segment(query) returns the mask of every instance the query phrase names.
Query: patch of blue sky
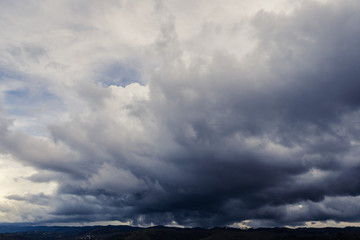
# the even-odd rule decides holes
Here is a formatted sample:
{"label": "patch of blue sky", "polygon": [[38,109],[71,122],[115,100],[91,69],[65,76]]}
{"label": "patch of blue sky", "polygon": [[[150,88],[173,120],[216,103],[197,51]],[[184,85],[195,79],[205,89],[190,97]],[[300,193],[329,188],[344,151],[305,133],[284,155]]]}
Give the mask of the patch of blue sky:
{"label": "patch of blue sky", "polygon": [[96,82],[106,87],[113,85],[120,86],[124,87],[132,83],[137,83],[142,84],[141,78],[141,74],[137,67],[133,65],[120,62],[115,62],[105,66],[101,69],[99,70],[98,75],[96,79]]}
{"label": "patch of blue sky", "polygon": [[4,67],[0,65],[0,84],[5,81],[8,81],[10,79],[20,79],[22,78],[21,74],[17,72],[10,69]]}
{"label": "patch of blue sky", "polygon": [[3,95],[3,102],[8,114],[14,116],[31,115],[38,114],[39,111],[50,110],[54,107],[57,108],[62,105],[61,100],[55,95],[43,89],[39,89],[33,90],[23,88],[25,89],[17,89],[5,91]]}
{"label": "patch of blue sky", "polygon": [[64,104],[59,97],[51,93],[45,88],[34,89],[32,88],[19,88],[6,91],[3,92],[2,97],[3,107],[8,118],[12,119],[16,123],[12,127],[23,131],[31,135],[42,136],[47,136],[46,126],[50,123],[59,119],[65,109]]}

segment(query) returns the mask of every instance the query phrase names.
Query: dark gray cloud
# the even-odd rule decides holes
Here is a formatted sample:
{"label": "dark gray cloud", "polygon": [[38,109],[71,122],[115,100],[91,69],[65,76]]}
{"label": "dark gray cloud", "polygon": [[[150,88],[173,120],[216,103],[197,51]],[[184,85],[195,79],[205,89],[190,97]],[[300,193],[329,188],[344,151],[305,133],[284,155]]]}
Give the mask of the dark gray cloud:
{"label": "dark gray cloud", "polygon": [[[8,130],[5,121],[1,120],[0,131],[4,133],[0,139],[2,151],[11,153],[23,162],[39,169],[39,173],[26,179],[36,182],[56,181],[60,186],[52,199],[49,221],[79,221],[112,220],[130,221],[134,224],[168,224],[174,222],[184,225],[197,226],[226,225],[250,219],[253,226],[297,225],[309,221],[360,221],[357,199],[360,193],[359,162],[360,121],[360,71],[358,65],[360,57],[359,2],[347,0],[327,3],[305,2],[288,14],[264,11],[257,12],[250,21],[257,47],[242,59],[220,48],[213,51],[206,61],[200,54],[189,63],[183,59],[186,46],[178,40],[172,17],[167,18],[154,51],[161,54],[158,69],[147,76],[150,80],[146,85],[132,84],[125,86],[93,86],[101,95],[101,102],[95,94],[81,95],[88,103],[82,112],[74,114],[65,122],[49,125],[51,141],[38,139]],[[115,67],[110,74],[125,73],[125,82],[141,73]],[[49,196],[12,196],[8,199],[35,203],[36,199]]]}

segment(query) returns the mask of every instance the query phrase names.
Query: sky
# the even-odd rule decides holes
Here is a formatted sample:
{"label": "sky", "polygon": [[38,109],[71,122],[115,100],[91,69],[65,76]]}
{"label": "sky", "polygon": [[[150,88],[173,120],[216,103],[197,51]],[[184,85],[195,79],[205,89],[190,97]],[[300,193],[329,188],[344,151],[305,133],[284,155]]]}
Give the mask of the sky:
{"label": "sky", "polygon": [[0,6],[0,223],[18,223],[64,225],[101,223],[127,224],[139,226],[162,225],[194,227],[232,226],[239,227],[310,226],[337,226],[360,225],[360,47],[360,2],[355,0],[251,0],[106,0],[102,1],[88,0],[1,0]]}

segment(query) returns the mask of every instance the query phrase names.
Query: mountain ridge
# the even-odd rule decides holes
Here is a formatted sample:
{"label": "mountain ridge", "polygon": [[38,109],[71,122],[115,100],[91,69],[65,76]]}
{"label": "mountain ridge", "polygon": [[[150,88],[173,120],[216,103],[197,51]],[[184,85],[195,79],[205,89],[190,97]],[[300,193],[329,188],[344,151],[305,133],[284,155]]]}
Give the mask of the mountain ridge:
{"label": "mountain ridge", "polygon": [[322,240],[349,239],[360,239],[360,227],[355,227],[333,228],[332,227],[320,228],[291,228],[281,227],[271,228],[243,229],[224,227],[216,227],[208,229],[204,228],[181,228],[161,226],[157,226],[145,228],[129,226],[115,226],[111,225],[105,226],[82,226],[78,227],[64,226],[26,226],[0,225],[0,240],[70,240],[165,240],[170,239],[175,240],[179,239],[186,240],[221,240],[226,239],[230,240],[235,239],[260,240],[276,240],[280,239],[284,240],[291,239],[299,240],[316,239]]}

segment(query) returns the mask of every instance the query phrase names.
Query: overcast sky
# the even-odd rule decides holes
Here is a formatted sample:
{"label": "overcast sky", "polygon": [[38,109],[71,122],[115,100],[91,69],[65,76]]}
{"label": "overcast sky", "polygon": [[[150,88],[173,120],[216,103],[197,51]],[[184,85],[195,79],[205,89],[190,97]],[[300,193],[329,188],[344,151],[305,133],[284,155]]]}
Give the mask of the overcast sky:
{"label": "overcast sky", "polygon": [[88,224],[93,222],[122,223],[145,226],[156,224],[209,227],[214,226],[333,226],[356,225],[360,217],[360,2],[356,0],[298,0],[294,1],[276,0],[101,0],[1,0],[0,7],[0,222],[51,224]]}

